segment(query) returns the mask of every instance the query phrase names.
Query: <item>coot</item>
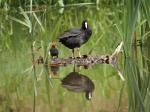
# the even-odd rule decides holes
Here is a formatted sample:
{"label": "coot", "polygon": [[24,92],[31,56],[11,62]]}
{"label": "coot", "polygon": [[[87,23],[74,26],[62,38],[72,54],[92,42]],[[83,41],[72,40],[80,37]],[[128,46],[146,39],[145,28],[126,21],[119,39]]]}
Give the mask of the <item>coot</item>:
{"label": "coot", "polygon": [[59,54],[57,47],[56,49],[56,44],[54,43],[52,43],[50,50],[50,54],[52,58],[55,57],[59,58],[58,57],[58,53]]}
{"label": "coot", "polygon": [[62,44],[70,49],[72,49],[73,55],[74,58],[74,50],[75,48],[79,48],[88,41],[92,34],[92,30],[88,27],[88,23],[87,20],[84,20],[82,23],[82,24],[81,28],[73,28],[66,31],[59,37],[59,42],[63,43]]}
{"label": "coot", "polygon": [[74,92],[85,92],[86,99],[90,100],[92,97],[92,92],[93,92],[95,87],[94,84],[88,77],[78,73],[79,72],[73,72],[69,73],[64,79],[62,79],[61,83],[62,81],[62,86],[67,89]]}

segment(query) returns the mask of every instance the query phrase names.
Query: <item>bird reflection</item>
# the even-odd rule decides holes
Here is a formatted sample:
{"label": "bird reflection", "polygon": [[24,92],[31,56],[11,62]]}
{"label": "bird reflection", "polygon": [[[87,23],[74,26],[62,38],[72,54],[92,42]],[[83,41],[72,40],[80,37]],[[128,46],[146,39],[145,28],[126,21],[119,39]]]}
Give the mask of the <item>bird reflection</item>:
{"label": "bird reflection", "polygon": [[50,69],[53,75],[57,75],[59,71],[59,66],[50,66]]}
{"label": "bird reflection", "polygon": [[62,83],[61,83],[63,87],[70,91],[77,92],[85,92],[85,96],[87,100],[90,100],[92,97],[92,92],[93,92],[95,87],[94,84],[88,77],[77,72],[73,72],[69,73],[66,77],[61,80]]}

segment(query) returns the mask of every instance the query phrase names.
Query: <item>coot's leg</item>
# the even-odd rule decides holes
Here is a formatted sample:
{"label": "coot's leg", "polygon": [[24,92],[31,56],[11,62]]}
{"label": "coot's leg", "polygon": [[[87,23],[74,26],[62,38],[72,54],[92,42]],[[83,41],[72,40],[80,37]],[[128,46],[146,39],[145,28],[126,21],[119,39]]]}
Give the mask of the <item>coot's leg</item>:
{"label": "coot's leg", "polygon": [[74,49],[72,49],[73,57],[74,58],[75,58]]}
{"label": "coot's leg", "polygon": [[81,57],[80,50],[80,48],[77,48],[78,53],[78,57]]}
{"label": "coot's leg", "polygon": [[76,72],[80,72],[81,70],[81,66],[77,66]]}

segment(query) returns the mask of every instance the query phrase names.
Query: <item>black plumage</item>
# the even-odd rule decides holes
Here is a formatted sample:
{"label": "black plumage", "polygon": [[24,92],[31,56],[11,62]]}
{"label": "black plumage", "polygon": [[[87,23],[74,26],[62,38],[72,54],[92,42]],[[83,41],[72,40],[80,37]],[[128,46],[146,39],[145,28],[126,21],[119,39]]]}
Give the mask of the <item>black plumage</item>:
{"label": "black plumage", "polygon": [[72,49],[73,54],[74,56],[74,50],[75,48],[79,48],[88,41],[92,34],[92,30],[88,27],[88,24],[86,20],[85,19],[82,23],[82,24],[81,28],[73,28],[66,31],[60,36],[59,41],[65,46],[71,49]]}
{"label": "black plumage", "polygon": [[93,92],[95,87],[94,84],[88,77],[78,73],[79,72],[72,72],[68,74],[61,82],[62,82],[62,86],[70,91],[77,92],[85,92],[86,99],[90,100],[92,96],[92,92]]}
{"label": "black plumage", "polygon": [[57,48],[56,49],[56,44],[52,44],[50,50],[50,55],[53,57],[58,57],[59,52]]}

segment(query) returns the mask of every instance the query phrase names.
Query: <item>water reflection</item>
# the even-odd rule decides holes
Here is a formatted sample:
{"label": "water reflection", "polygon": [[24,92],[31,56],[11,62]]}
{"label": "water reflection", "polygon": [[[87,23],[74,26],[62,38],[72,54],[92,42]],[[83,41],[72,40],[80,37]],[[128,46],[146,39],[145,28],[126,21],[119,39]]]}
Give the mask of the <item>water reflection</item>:
{"label": "water reflection", "polygon": [[50,66],[50,69],[53,75],[57,75],[59,71],[59,66]]}
{"label": "water reflection", "polygon": [[77,92],[85,92],[85,96],[87,100],[90,100],[92,97],[92,92],[93,92],[95,88],[94,84],[91,79],[90,79],[86,76],[77,72],[72,72],[70,73],[66,76],[66,77],[61,80],[61,83],[63,87],[70,91]]}

